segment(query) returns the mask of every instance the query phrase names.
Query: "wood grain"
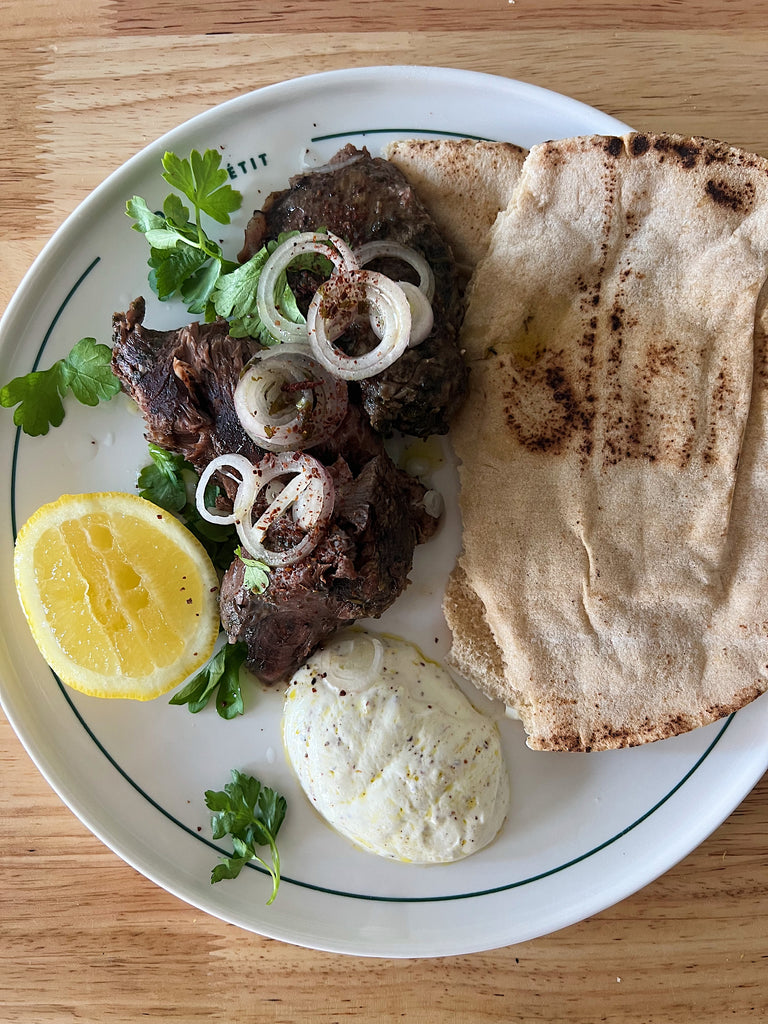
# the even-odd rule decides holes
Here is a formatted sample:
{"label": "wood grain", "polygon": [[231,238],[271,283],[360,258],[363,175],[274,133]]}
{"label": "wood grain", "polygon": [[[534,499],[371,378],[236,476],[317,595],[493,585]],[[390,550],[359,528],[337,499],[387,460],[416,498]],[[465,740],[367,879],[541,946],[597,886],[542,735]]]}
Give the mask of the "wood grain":
{"label": "wood grain", "polygon": [[405,1019],[427,1024],[488,1024],[493,1021],[659,1024],[765,1020],[766,1009],[764,981],[768,920],[765,839],[768,834],[768,777],[761,783],[711,839],[655,883],[605,913],[548,937],[498,951],[431,961],[362,960],[300,949],[254,936],[202,915],[153,885],[113,855],[66,810],[30,764],[6,722],[0,723],[0,772],[13,782],[0,796],[0,844],[4,880],[0,892],[0,1018],[6,1023],[60,1024],[65,1021],[133,1022],[145,1019],[194,1023],[212,1020],[327,1023],[355,1020],[394,1024]]}
{"label": "wood grain", "polygon": [[[0,1020],[9,1024],[225,1020],[329,1024],[342,1021],[486,1024],[493,1021],[648,1024],[737,1024],[768,1019],[765,972],[768,955],[768,776],[710,838],[666,875],[614,908],[557,934],[503,950],[435,961],[361,960],[298,949],[237,930],[202,914],[154,886],[104,847],[66,808],[35,769],[7,722],[0,719]],[[768,56],[765,3],[694,0],[637,4],[582,0],[443,0],[418,7],[410,0],[324,0],[165,2],[142,0],[5,0],[0,9],[0,308],[4,308],[36,253],[63,219],[107,174],[157,135],[218,102],[282,78],[345,66],[414,63],[470,68],[530,81],[591,103],[639,128],[716,136],[768,155]]]}
{"label": "wood grain", "polygon": [[443,0],[419,6],[410,0],[356,0],[353,16],[347,0],[326,0],[322,4],[309,0],[263,0],[257,5],[241,0],[223,5],[195,1],[182,6],[153,3],[149,0],[118,0],[112,11],[117,31],[152,35],[173,34],[212,34],[286,32],[305,34],[346,31],[351,20],[366,32],[413,31],[503,31],[512,33],[529,29],[645,29],[681,28],[698,30],[731,28],[737,18],[740,30],[764,28],[762,4],[663,1],[631,5],[617,0],[590,0],[589,4],[563,0],[476,0],[469,9],[465,0]]}
{"label": "wood grain", "polygon": [[[486,33],[353,33],[312,35],[303,43],[301,65],[297,68],[295,35],[207,37],[189,36],[111,36],[105,30],[101,4],[87,10],[88,36],[57,36],[54,25],[40,24],[33,48],[8,46],[10,66],[0,81],[0,109],[12,112],[4,121],[6,145],[0,153],[0,170],[7,185],[0,192],[0,239],[13,240],[16,248],[0,250],[0,306],[4,307],[42,243],[107,174],[161,133],[219,102],[290,75],[377,64],[418,63],[474,69],[529,81],[596,106],[639,129],[664,130],[726,138],[731,143],[768,155],[768,76],[736,74],[744,66],[759,69],[765,62],[763,37],[753,31],[739,34],[671,30],[667,32],[551,29],[544,38],[540,31],[519,32],[490,44]],[[728,91],[710,71],[714,62],[730,77]],[[600,71],[589,73],[590,53],[604,56],[590,58]],[[18,260],[20,246],[27,260]]]}

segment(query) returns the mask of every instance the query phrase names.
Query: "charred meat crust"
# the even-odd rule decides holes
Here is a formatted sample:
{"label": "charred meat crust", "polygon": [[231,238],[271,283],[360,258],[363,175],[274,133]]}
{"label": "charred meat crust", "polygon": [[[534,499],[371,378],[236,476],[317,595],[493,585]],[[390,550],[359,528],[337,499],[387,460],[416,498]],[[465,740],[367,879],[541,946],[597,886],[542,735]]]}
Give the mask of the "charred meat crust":
{"label": "charred meat crust", "polygon": [[[313,231],[323,227],[337,234],[354,248],[373,240],[394,240],[419,252],[429,261],[435,276],[434,327],[428,338],[404,354],[390,369],[359,384],[361,401],[375,429],[386,436],[395,430],[418,436],[447,432],[450,421],[467,394],[468,373],[457,342],[463,309],[454,257],[432,220],[400,170],[382,158],[372,158],[367,151],[347,146],[326,166],[294,176],[287,189],[270,194],[262,210],[255,211],[246,228],[244,245],[238,259],[244,261],[285,230]],[[410,269],[400,261],[382,261],[371,265],[398,280],[415,280]],[[319,282],[298,277],[291,281],[300,301],[307,304]],[[353,348],[370,347],[373,337],[367,330],[347,343]]]}
{"label": "charred meat crust", "polygon": [[240,374],[258,346],[249,339],[229,338],[226,320],[205,324],[193,323],[178,330],[163,332],[144,327],[145,303],[138,297],[125,313],[115,313],[113,317],[113,346],[112,367],[124,390],[135,401],[145,420],[147,440],[169,450],[181,454],[200,471],[217,455],[237,452],[256,462],[263,453],[243,431],[234,409],[233,396]]}

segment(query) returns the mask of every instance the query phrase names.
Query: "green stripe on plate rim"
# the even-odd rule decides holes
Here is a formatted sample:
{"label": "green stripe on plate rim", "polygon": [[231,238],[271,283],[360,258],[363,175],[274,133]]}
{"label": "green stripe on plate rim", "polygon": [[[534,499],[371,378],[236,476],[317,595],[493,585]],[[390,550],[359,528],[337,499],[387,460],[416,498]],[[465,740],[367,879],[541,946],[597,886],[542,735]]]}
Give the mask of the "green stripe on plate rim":
{"label": "green stripe on plate rim", "polygon": [[310,141],[315,143],[353,137],[363,137],[371,135],[377,135],[394,134],[402,136],[412,136],[419,137],[432,136],[440,138],[470,139],[483,142],[492,141],[497,141],[484,136],[468,133],[455,132],[442,130],[430,130],[398,127],[387,128],[363,129],[323,134],[312,137]]}

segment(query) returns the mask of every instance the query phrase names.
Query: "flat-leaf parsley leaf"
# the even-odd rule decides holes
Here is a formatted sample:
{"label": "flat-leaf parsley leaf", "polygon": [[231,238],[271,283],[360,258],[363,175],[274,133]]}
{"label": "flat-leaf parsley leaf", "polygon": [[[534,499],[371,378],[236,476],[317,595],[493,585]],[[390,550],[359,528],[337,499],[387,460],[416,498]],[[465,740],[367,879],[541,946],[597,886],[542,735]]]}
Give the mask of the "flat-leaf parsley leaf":
{"label": "flat-leaf parsley leaf", "polygon": [[[198,512],[194,501],[190,500],[189,492],[197,484],[198,476],[193,466],[181,454],[170,452],[150,441],[149,452],[152,461],[140,471],[137,482],[140,496],[177,515],[205,548],[216,568],[223,571],[231,564],[237,542],[237,534],[234,526],[208,522]],[[206,504],[209,508],[215,504],[217,488],[212,483],[206,490]]]}
{"label": "flat-leaf parsley leaf", "polygon": [[[205,791],[205,804],[212,813],[211,822],[213,839],[221,839],[230,834],[233,845],[233,854],[214,867],[211,874],[211,883],[236,878],[247,863],[254,860],[266,870],[272,879],[272,892],[266,904],[272,904],[277,894],[280,881],[280,861],[276,838],[285,816],[287,806],[285,798],[253,777],[233,769],[231,773],[233,781],[225,786],[223,791]],[[255,852],[262,846],[269,847],[271,863],[267,862]]]}
{"label": "flat-leaf parsley leaf", "polygon": [[238,546],[235,550],[235,554],[245,565],[243,583],[246,588],[251,591],[258,594],[263,593],[269,583],[269,578],[270,566],[262,561],[251,558],[243,553],[242,548]]}
{"label": "flat-leaf parsley leaf", "polygon": [[62,399],[69,391],[82,405],[95,406],[101,401],[108,401],[120,391],[120,383],[111,370],[111,348],[89,337],[79,340],[69,354],[44,370],[37,370],[12,380],[0,389],[0,405],[6,408],[15,407],[13,422],[30,436],[46,435],[51,426],[57,427],[62,423],[65,413]]}
{"label": "flat-leaf parsley leaf", "polygon": [[144,234],[150,247],[149,266],[149,284],[161,300],[166,300],[178,294],[186,303],[189,313],[204,313],[219,275],[236,270],[237,264],[225,259],[220,246],[205,231],[202,221],[203,214],[222,224],[230,224],[230,214],[241,207],[242,194],[229,186],[227,170],[221,167],[221,153],[208,149],[202,154],[193,149],[187,160],[167,151],[162,160],[165,181],[191,201],[193,210],[192,214],[176,193],[168,195],[164,201],[162,213],[151,211],[143,198],[135,196],[126,203],[126,213],[135,221],[133,228]]}
{"label": "flat-leaf parsley leaf", "polygon": [[184,471],[192,468],[182,455],[171,452],[149,441],[148,449],[152,462],[141,469],[137,481],[141,497],[149,500],[170,512],[179,513],[186,506],[188,499]]}
{"label": "flat-leaf parsley leaf", "polygon": [[166,152],[163,158],[164,178],[170,185],[187,196],[197,209],[205,213],[219,223],[226,224],[230,222],[230,214],[240,208],[242,201],[242,195],[227,183],[229,176],[225,168],[221,167],[221,154],[214,150],[206,150],[202,155],[194,148],[186,161],[172,152]]}

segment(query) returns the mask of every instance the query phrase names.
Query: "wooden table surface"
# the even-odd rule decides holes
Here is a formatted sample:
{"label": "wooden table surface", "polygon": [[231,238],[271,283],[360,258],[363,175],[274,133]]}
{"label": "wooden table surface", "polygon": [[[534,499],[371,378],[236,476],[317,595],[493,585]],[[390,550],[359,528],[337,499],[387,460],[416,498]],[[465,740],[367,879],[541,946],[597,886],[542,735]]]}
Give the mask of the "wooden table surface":
{"label": "wooden table surface", "polygon": [[[653,1024],[746,1022],[768,1019],[768,775],[712,836],[666,875],[617,906],[554,935],[489,953],[422,961],[364,960],[309,951],[239,931],[191,908],[139,875],[95,839],[49,789],[4,719],[0,725],[0,1020],[7,1023],[252,1020],[260,1022],[412,1021],[420,1024],[498,1021]],[[668,0],[633,4],[612,0],[390,0],[171,0],[0,0],[0,309],[4,308],[30,263],[54,229],[105,176],[150,140],[196,113],[247,90],[306,73],[349,66],[410,63],[471,68],[546,86],[603,109],[637,128],[714,136],[768,155],[768,5],[762,0]]]}

